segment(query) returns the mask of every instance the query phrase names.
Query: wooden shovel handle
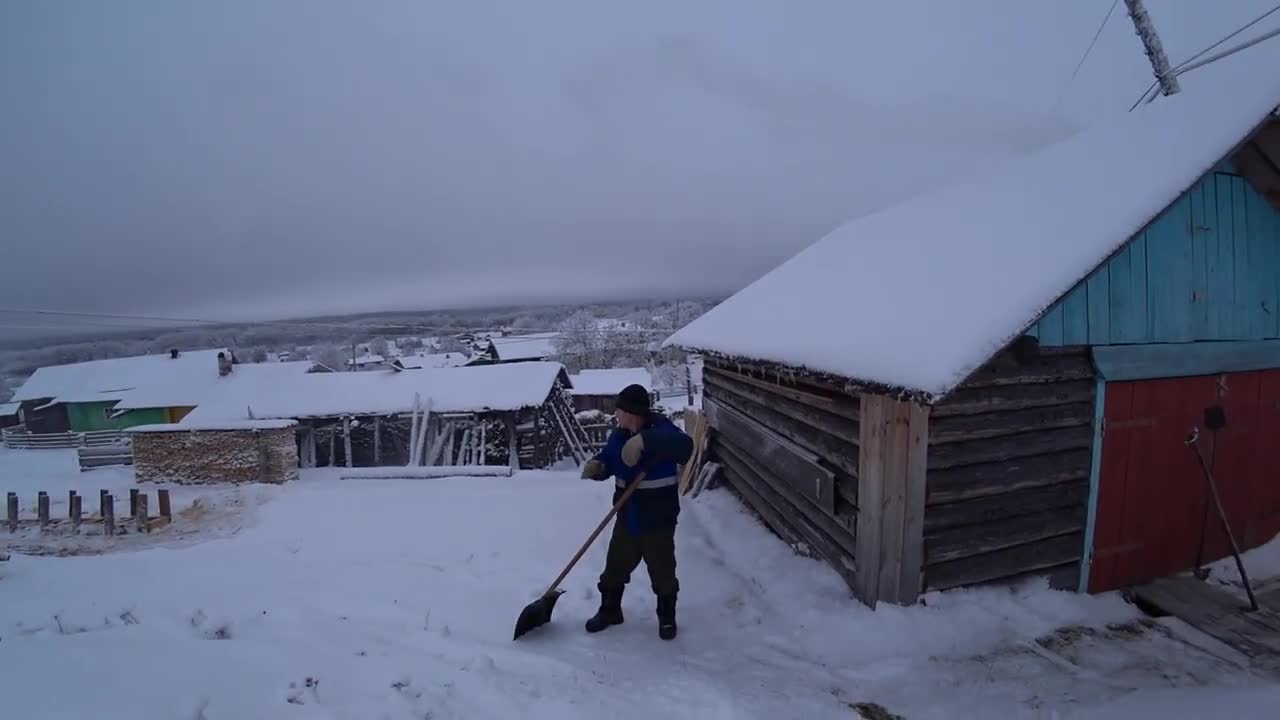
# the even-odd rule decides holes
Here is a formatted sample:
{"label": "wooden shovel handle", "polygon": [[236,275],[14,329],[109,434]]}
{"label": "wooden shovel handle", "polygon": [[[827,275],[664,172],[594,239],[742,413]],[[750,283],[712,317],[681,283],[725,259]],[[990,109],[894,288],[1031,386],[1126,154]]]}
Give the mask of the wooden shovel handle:
{"label": "wooden shovel handle", "polygon": [[645,479],[647,471],[641,471],[628,485],[619,499],[611,508],[558,576],[543,595],[548,596],[553,593],[605,527],[636,490],[640,482]]}

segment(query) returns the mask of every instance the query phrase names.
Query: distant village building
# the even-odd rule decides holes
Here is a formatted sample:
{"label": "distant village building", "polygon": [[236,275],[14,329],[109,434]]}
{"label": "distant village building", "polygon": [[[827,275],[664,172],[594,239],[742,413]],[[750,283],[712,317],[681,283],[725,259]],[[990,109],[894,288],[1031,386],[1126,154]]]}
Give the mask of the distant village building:
{"label": "distant village building", "polygon": [[578,373],[570,376],[573,387],[571,393],[573,397],[575,410],[579,412],[597,411],[607,414],[613,414],[618,393],[630,384],[639,384],[650,391],[651,402],[656,404],[658,400],[648,369],[643,367],[635,368],[599,369],[585,369]]}
{"label": "distant village building", "polygon": [[[999,171],[855,220],[816,243],[675,334],[670,343],[705,352],[703,407],[712,427],[711,452],[726,470],[727,483],[782,539],[827,560],[864,602],[914,603],[922,592],[1041,576],[1057,587],[1093,593],[1140,584],[1224,557],[1231,549],[1211,507],[1197,450],[1215,454],[1217,483],[1239,546],[1253,548],[1280,533],[1280,444],[1280,159],[1280,82],[1252,77],[1202,84],[1007,164]],[[762,324],[762,311],[787,320]]]}

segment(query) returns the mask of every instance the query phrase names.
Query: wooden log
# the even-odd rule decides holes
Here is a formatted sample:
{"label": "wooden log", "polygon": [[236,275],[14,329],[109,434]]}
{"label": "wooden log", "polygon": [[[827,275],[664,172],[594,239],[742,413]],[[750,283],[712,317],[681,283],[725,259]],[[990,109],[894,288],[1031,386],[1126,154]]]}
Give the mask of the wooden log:
{"label": "wooden log", "polygon": [[[755,402],[767,405],[801,423],[839,438],[852,438],[851,442],[856,442],[859,407],[857,400],[851,397],[837,404],[835,399],[799,392],[784,392],[785,387],[756,380],[746,376],[731,374],[712,368],[703,374],[705,384],[728,389]],[[833,412],[832,407],[838,407],[840,412]]]}
{"label": "wooden log", "polygon": [[381,465],[382,461],[382,452],[381,433],[382,417],[375,417],[373,421],[373,460],[375,465]]}
{"label": "wooden log", "polygon": [[19,500],[16,492],[8,492],[6,497],[7,503],[7,520],[9,531],[12,533],[16,532],[19,524]]}
{"label": "wooden log", "polygon": [[790,522],[771,505],[763,500],[745,480],[734,474],[737,471],[726,463],[725,468],[727,475],[726,486],[743,502],[747,509],[755,513],[767,527],[780,537],[783,542],[792,548],[795,552],[809,556],[816,556],[816,549],[804,540],[798,531],[793,528]]}
{"label": "wooden log", "polygon": [[1000,355],[977,370],[961,384],[961,388],[971,388],[1021,384],[1092,380],[1095,375],[1088,353],[1078,351],[1068,354],[1052,354],[1044,353],[1021,364],[1008,352]]}
{"label": "wooden log", "polygon": [[74,490],[70,497],[70,519],[72,526],[73,533],[78,533],[82,522],[82,500],[80,495],[74,493]]}
{"label": "wooden log", "polygon": [[930,444],[938,444],[983,439],[1030,431],[1092,425],[1094,418],[1093,401],[1024,409],[993,412],[969,415],[951,415],[930,423]]}
{"label": "wooden log", "polygon": [[928,506],[925,513],[924,532],[928,536],[950,528],[1004,521],[1018,516],[1055,508],[1085,508],[1090,490],[1087,476],[1062,483],[988,495],[967,500]]}
{"label": "wooden log", "polygon": [[114,496],[108,493],[103,496],[102,514],[104,529],[104,535],[111,536],[115,534],[116,530],[114,512]]}
{"label": "wooden log", "polygon": [[1012,518],[993,523],[984,523],[946,529],[926,537],[926,562],[931,565],[992,552],[1066,534],[1077,533],[1084,529],[1085,517],[1082,506],[1055,508]]}
{"label": "wooden log", "polygon": [[[805,516],[789,509],[790,504],[767,483],[761,483],[751,472],[735,472],[748,470],[740,464],[731,465],[727,462],[724,466],[730,473],[732,487],[748,498],[748,504],[760,514],[772,527],[787,529],[779,533],[789,544],[809,546],[814,554],[823,559],[852,587],[856,574],[855,559],[824,533],[806,521]],[[721,455],[726,461],[729,456]]]}
{"label": "wooden log", "polygon": [[992,581],[1056,567],[1071,562],[1078,562],[1082,553],[1083,533],[1077,532],[990,553],[927,566],[925,570],[926,590],[940,590]]}
{"label": "wooden log", "polygon": [[828,535],[834,544],[838,545],[848,556],[854,556],[856,549],[856,540],[848,525],[823,511],[785,482],[769,476],[761,464],[744,448],[737,446],[727,438],[721,436],[717,438],[719,457],[723,463],[735,467],[736,474],[748,476],[754,485],[763,485],[773,492],[768,495],[787,501],[784,507],[775,508],[787,515],[798,513],[803,515],[816,527]]}
{"label": "wooden log", "polygon": [[46,530],[50,521],[50,501],[47,491],[39,491],[37,501],[37,509],[39,525],[42,531]]}
{"label": "wooden log", "polygon": [[1092,402],[1096,392],[1094,380],[1078,380],[1054,383],[1037,383],[975,387],[962,387],[931,408],[931,423],[935,425],[940,418],[962,415],[1013,410],[1023,410],[1031,408],[1080,402]]}
{"label": "wooden log", "polygon": [[993,438],[935,445],[931,445],[928,452],[928,464],[930,471],[982,463],[994,463],[1079,449],[1090,449],[1093,437],[1093,429],[1091,425],[1021,433]]}
{"label": "wooden log", "polygon": [[[704,377],[707,368],[720,369],[737,376],[745,377],[796,391],[818,396],[824,396],[841,402],[849,398],[857,398],[859,391],[855,384],[843,382],[833,378],[822,377],[818,374],[783,367],[771,368],[759,363],[737,360],[729,362],[707,356],[704,360]],[[850,418],[857,419],[857,415]]]}
{"label": "wooden log", "polygon": [[148,505],[148,496],[145,492],[138,495],[136,510],[134,515],[135,527],[139,532],[149,532],[150,529],[148,523],[149,518]]}
{"label": "wooden log", "polygon": [[[858,436],[857,424],[842,418],[836,418],[837,424],[820,426],[813,423],[799,421],[791,414],[783,412],[778,399],[765,398],[755,392],[753,397],[744,393],[742,384],[730,382],[708,375],[705,386],[712,389],[711,397],[758,421],[770,429],[816,456],[822,461],[837,468],[850,478],[857,478],[858,447],[855,443]],[[843,440],[837,432],[845,432],[850,441]]]}
{"label": "wooden log", "polygon": [[751,418],[712,398],[704,397],[704,410],[711,425],[718,433],[740,439],[737,446],[756,448],[755,456],[777,477],[783,479],[829,514],[835,513],[835,475],[819,463],[818,458],[775,433],[754,422]]}
{"label": "wooden log", "polygon": [[931,505],[961,501],[1088,479],[1091,465],[1091,449],[1084,448],[1005,461],[936,469],[931,466],[928,473],[928,490],[927,503]]}
{"label": "wooden log", "polygon": [[157,489],[158,505],[159,516],[172,520],[171,502],[169,490],[165,488]]}

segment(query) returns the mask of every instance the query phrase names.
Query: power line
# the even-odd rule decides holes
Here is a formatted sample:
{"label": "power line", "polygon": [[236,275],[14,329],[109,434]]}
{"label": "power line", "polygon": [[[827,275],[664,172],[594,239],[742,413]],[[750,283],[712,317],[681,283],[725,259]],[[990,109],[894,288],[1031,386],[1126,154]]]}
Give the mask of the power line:
{"label": "power line", "polygon": [[1067,90],[1075,80],[1079,72],[1089,56],[1111,16],[1119,3],[1119,0],[1113,0],[1110,7],[1096,31],[1094,35],[1074,69],[1069,79],[1062,88],[1054,105],[1055,109],[1059,103],[1060,104]]}
{"label": "power line", "polygon": [[[1280,10],[1280,3],[1266,12],[1193,55],[1172,68],[1171,72],[1177,75],[1202,65],[1189,66],[1189,64],[1271,15]],[[1155,100],[1156,95],[1152,95],[1152,91],[1159,85],[1158,79],[1148,87],[1128,110],[1132,111],[1145,101],[1149,103]],[[1262,41],[1276,33],[1271,33],[1232,50],[1226,54],[1230,54]],[[1221,55],[1209,60],[1211,62],[1227,55]]]}

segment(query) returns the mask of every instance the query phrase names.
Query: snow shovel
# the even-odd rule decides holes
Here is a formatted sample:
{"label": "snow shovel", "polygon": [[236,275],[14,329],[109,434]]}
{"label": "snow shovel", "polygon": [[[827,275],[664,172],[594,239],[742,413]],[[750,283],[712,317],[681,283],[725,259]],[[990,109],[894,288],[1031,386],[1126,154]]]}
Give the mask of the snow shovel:
{"label": "snow shovel", "polygon": [[647,474],[647,468],[637,474],[581,547],[542,596],[525,606],[518,618],[515,628],[513,640],[538,627],[550,622],[553,609],[557,600],[564,591],[557,588],[560,584],[613,517],[627,501]]}

